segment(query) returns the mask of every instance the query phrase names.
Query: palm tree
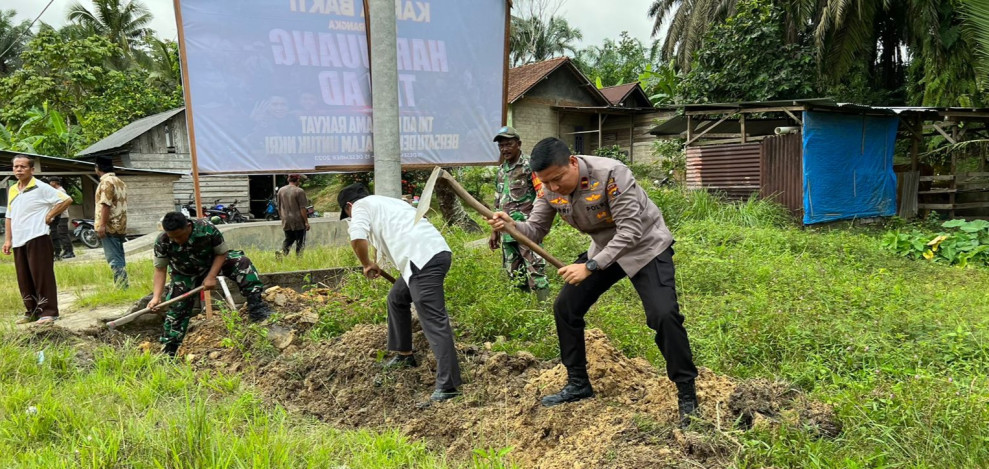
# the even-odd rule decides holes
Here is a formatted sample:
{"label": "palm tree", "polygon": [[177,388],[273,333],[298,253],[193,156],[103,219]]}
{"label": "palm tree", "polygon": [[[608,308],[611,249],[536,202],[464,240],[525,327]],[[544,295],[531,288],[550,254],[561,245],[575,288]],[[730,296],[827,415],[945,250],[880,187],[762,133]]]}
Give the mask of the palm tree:
{"label": "palm tree", "polygon": [[982,80],[989,82],[989,4],[978,1],[970,0],[964,4],[962,11],[969,31],[978,51],[979,61],[977,68]]}
{"label": "palm tree", "polygon": [[68,11],[68,19],[81,26],[89,29],[94,33],[106,37],[129,55],[133,53],[140,44],[143,37],[153,32],[148,26],[153,18],[148,8],[138,0],[93,0],[95,10],[91,11],[78,3],[73,4]]}
{"label": "palm tree", "polygon": [[575,42],[583,38],[579,29],[570,26],[568,22],[563,18],[552,16],[545,22],[539,17],[534,16],[526,18],[513,16],[510,40],[510,59],[513,67],[529,63],[543,61],[553,57],[563,55],[568,52],[572,54],[576,53]]}
{"label": "palm tree", "polygon": [[13,19],[16,14],[16,10],[0,10],[0,77],[10,75],[19,65],[20,55],[26,44],[32,36],[30,30],[30,22],[25,20],[18,24],[15,24]]}
{"label": "palm tree", "polygon": [[670,24],[665,36],[661,52],[665,61],[673,61],[684,71],[688,71],[693,54],[700,47],[704,37],[713,25],[724,21],[735,13],[737,0],[654,0],[648,11],[648,16],[654,19],[652,36],[656,37],[661,33],[664,24],[669,18]]}

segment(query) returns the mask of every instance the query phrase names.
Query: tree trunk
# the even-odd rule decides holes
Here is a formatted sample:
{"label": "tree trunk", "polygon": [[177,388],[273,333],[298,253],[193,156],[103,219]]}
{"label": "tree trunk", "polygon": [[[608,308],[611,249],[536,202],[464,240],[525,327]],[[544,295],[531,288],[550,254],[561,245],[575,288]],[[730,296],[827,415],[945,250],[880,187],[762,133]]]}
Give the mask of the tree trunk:
{"label": "tree trunk", "polygon": [[[482,231],[480,226],[471,218],[467,214],[460,200],[450,186],[445,180],[440,179],[434,188],[441,212],[448,225],[459,227],[465,231],[472,233],[477,233]],[[453,168],[445,168],[452,173]]]}

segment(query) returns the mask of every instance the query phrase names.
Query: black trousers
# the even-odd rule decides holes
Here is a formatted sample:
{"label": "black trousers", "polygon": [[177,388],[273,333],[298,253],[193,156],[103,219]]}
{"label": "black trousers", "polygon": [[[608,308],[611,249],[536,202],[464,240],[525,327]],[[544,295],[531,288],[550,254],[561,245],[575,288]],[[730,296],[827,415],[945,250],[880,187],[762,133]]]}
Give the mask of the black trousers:
{"label": "black trousers", "polygon": [[412,335],[411,304],[415,303],[417,313],[421,327],[437,362],[436,379],[436,389],[443,390],[459,388],[462,383],[461,374],[450,321],[445,305],[444,282],[451,265],[452,257],[450,252],[441,252],[432,257],[421,269],[413,264],[409,284],[401,277],[397,278],[387,297],[388,307],[388,349],[401,352],[412,351]]}
{"label": "black trousers", "polygon": [[[675,287],[675,270],[672,258],[674,250],[670,247],[651,261],[630,279],[643,304],[647,325],[655,331],[655,341],[666,361],[667,375],[671,381],[683,383],[697,377],[697,370],[694,364],[686,330],[683,325],[684,317],[680,314]],[[565,284],[554,303],[554,312],[561,353],[561,359],[571,377],[586,377],[586,352],[584,339],[585,317],[588,310],[604,292],[627,275],[618,264],[614,263],[606,269],[594,272],[578,285]],[[576,263],[584,263],[587,259],[586,253],[577,258]]]}
{"label": "black trousers", "polygon": [[285,238],[282,249],[283,254],[288,254],[293,243],[296,245],[296,255],[301,255],[305,248],[305,240],[307,232],[304,228],[303,230],[284,230]]}
{"label": "black trousers", "polygon": [[74,250],[68,230],[68,217],[60,216],[55,218],[49,226],[55,257],[60,257],[69,254],[74,255]]}

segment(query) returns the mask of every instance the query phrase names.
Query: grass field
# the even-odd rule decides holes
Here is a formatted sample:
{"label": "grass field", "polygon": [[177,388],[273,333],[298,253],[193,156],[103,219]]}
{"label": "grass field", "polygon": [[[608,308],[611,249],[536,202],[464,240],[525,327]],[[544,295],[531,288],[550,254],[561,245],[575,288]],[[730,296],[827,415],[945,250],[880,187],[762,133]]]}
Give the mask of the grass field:
{"label": "grass field", "polygon": [[[677,283],[697,364],[729,376],[786,380],[835,407],[844,430],[837,438],[819,439],[797,429],[751,430],[734,435],[744,445],[734,464],[740,467],[989,467],[989,440],[984,429],[989,417],[989,270],[906,260],[880,249],[879,229],[843,228],[802,229],[790,223],[779,208],[761,202],[724,206],[705,194],[665,191],[653,193],[676,236]],[[27,340],[4,331],[0,352],[0,467],[77,467],[113,467],[103,459],[123,453],[134,467],[333,467],[334,463],[357,467],[442,467],[443,456],[429,453],[420,442],[406,442],[394,433],[340,432],[260,404],[236,377],[201,378],[156,358],[128,351],[96,350],[91,363],[74,357],[66,347]],[[500,257],[485,249],[464,249],[463,244],[479,237],[448,229],[442,230],[456,253],[446,285],[448,302],[459,341],[492,342],[504,350],[528,350],[545,359],[557,355],[552,314],[531,297],[512,291],[500,270]],[[626,353],[662,365],[633,287],[624,281],[604,296],[588,317],[589,327],[600,327]],[[317,339],[341,334],[357,322],[383,322],[386,282],[350,279],[342,292],[358,300],[345,311],[328,305],[310,336]],[[346,249],[312,249],[302,260],[279,261],[251,251],[263,271],[356,264]],[[87,291],[88,298],[109,289],[110,269],[96,264],[89,266],[59,265],[59,281]],[[565,262],[586,249],[587,238],[559,223],[545,243],[548,250]],[[19,311],[10,262],[0,261],[5,285],[0,303],[10,321]],[[132,286],[149,281],[150,265],[131,265]],[[234,464],[226,464],[216,441],[231,441]],[[44,346],[49,360],[39,367],[35,353]],[[30,405],[40,409],[34,416],[24,413]]]}

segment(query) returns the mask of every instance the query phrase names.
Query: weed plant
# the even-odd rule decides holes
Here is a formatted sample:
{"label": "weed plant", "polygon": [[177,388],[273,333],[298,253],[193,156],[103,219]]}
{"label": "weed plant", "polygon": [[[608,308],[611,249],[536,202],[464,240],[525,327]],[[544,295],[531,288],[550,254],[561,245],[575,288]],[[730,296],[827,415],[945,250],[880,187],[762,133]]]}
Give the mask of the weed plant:
{"label": "weed plant", "polygon": [[[283,408],[268,406],[235,376],[201,375],[156,354],[141,353],[134,347],[83,350],[46,341],[30,341],[6,328],[0,332],[0,434],[0,468],[71,468],[162,467],[199,469],[241,467],[292,468],[370,467],[379,468],[446,468],[443,458],[429,452],[423,443],[408,441],[397,432],[339,431],[324,424],[290,415]],[[38,358],[43,349],[44,361]]]}
{"label": "weed plant", "polygon": [[[743,447],[733,464],[740,467],[989,467],[989,440],[984,429],[989,416],[989,269],[909,260],[881,248],[881,232],[837,229],[807,229],[797,226],[782,207],[756,200],[727,204],[705,193],[647,188],[674,232],[679,299],[697,364],[736,378],[783,379],[835,408],[844,430],[836,438],[819,438],[799,428],[751,430],[737,435]],[[558,357],[551,307],[513,288],[501,268],[500,253],[466,245],[486,236],[443,227],[442,231],[455,254],[446,283],[446,299],[458,340],[476,343],[491,342],[499,350],[527,350],[545,359]],[[664,364],[645,321],[639,299],[628,281],[622,281],[600,299],[587,316],[588,327],[601,328],[626,355],[645,357],[662,371]],[[318,341],[341,334],[357,323],[384,323],[388,282],[347,276],[339,291],[352,302],[321,306],[319,321],[308,338]],[[302,259],[276,259],[271,254],[249,252],[263,270],[358,265],[348,247],[309,250]],[[543,246],[566,264],[587,248],[589,239],[558,220]],[[136,405],[102,427],[104,440],[126,440],[128,449],[135,446],[126,430],[148,427]],[[57,445],[33,440],[0,453],[0,458],[15,458],[29,447],[47,448],[51,458],[61,457],[62,438],[75,443],[89,434],[82,430],[51,431],[49,427],[38,434],[59,435]],[[253,426],[282,435],[301,430],[249,419],[236,435],[222,436],[248,446]],[[22,406],[30,397],[55,391],[1,393],[5,412],[11,412],[10,395],[20,396]],[[2,368],[5,392],[13,376],[29,385],[38,379]],[[188,376],[181,388],[163,395],[177,401],[188,386],[210,387]],[[312,425],[304,430],[308,442],[329,430]],[[0,444],[11,445],[24,435],[3,433]],[[0,270],[13,286],[12,266],[0,262]],[[558,291],[562,283],[550,267],[551,290]],[[208,416],[212,425],[229,417],[217,410]],[[152,386],[154,374],[148,376],[128,385]],[[253,401],[242,405],[273,419]],[[482,448],[475,459],[485,460],[494,450]],[[59,366],[61,373],[77,373],[72,366]],[[147,451],[148,440],[141,439],[136,447]],[[3,345],[5,354],[21,345]],[[419,461],[434,461],[419,451]],[[55,381],[54,369],[43,380]],[[108,268],[100,281],[111,279]],[[218,399],[236,399],[220,392]],[[278,423],[290,418],[277,413]],[[183,415],[195,415],[189,407]]]}

